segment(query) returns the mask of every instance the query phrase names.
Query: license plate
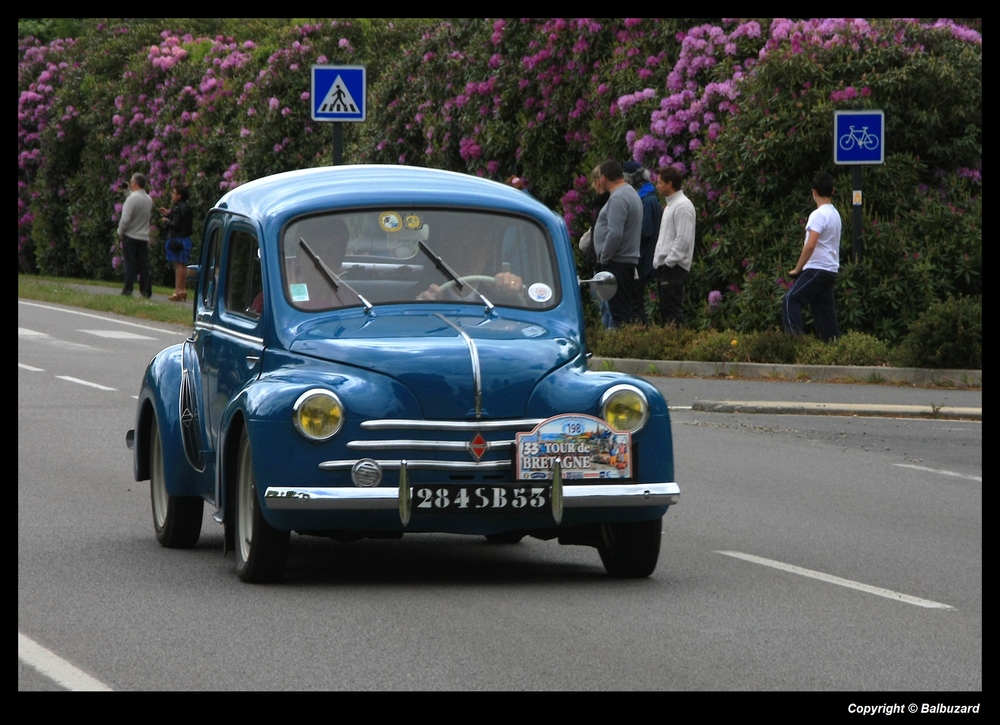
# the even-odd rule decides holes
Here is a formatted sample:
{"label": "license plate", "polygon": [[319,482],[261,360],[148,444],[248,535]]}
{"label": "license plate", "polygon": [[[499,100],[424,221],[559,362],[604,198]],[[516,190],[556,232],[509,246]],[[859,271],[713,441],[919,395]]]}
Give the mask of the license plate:
{"label": "license plate", "polygon": [[413,487],[412,506],[415,511],[426,512],[464,512],[505,511],[531,513],[543,511],[549,507],[549,496],[550,488],[546,486],[504,486],[488,485],[474,486],[435,485]]}

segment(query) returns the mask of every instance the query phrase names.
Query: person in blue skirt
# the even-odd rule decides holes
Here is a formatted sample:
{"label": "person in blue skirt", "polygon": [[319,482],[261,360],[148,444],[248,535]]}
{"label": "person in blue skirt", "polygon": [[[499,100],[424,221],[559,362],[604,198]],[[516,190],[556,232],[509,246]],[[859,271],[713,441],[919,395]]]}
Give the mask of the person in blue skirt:
{"label": "person in blue skirt", "polygon": [[193,211],[188,202],[189,190],[185,184],[175,184],[172,189],[173,208],[162,207],[158,210],[165,221],[167,235],[166,248],[166,259],[173,264],[175,272],[175,292],[167,298],[171,301],[185,301],[187,297],[186,282],[187,266],[190,262],[191,252],[193,243],[191,237],[193,229]]}

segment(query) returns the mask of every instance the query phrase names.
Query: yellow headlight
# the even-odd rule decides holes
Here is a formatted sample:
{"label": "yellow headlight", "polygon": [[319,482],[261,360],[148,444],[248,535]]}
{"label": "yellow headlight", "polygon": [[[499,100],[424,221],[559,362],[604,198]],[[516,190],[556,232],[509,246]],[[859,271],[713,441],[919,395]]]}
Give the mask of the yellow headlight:
{"label": "yellow headlight", "polygon": [[343,425],[343,407],[337,396],[331,392],[325,390],[315,389],[302,394],[296,402],[293,408],[293,419],[295,426],[304,437],[314,440],[325,440],[337,434]]}
{"label": "yellow headlight", "polygon": [[613,429],[634,433],[640,430],[648,420],[648,403],[646,398],[640,390],[630,385],[619,385],[611,388],[602,396],[601,409],[603,418]]}

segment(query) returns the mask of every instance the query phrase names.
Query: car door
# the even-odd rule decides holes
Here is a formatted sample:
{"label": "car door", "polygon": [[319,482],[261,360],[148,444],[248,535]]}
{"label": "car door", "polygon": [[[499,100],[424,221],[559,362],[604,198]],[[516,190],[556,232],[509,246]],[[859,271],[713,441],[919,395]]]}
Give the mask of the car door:
{"label": "car door", "polygon": [[206,241],[199,270],[199,277],[195,292],[195,321],[193,333],[182,345],[182,377],[179,403],[183,445],[188,462],[195,470],[202,472],[212,464],[215,438],[209,425],[205,379],[205,348],[211,345],[211,334],[218,284],[224,219],[216,215],[207,221],[203,237]]}
{"label": "car door", "polygon": [[259,375],[261,354],[263,350],[262,320],[265,308],[263,290],[260,249],[255,228],[246,220],[234,216],[227,221],[220,255],[221,263],[213,309],[206,311],[211,321],[204,329],[200,363],[207,401],[207,423],[213,449],[218,449],[222,418],[229,404],[251,379]]}

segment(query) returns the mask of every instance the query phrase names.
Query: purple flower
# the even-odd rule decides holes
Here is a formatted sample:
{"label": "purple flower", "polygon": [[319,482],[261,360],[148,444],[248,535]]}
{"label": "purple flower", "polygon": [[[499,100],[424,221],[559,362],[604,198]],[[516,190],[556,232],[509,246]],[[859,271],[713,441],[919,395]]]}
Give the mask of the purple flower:
{"label": "purple flower", "polygon": [[722,294],[719,290],[714,290],[709,293],[708,298],[708,304],[710,308],[717,308],[721,304],[722,298]]}

